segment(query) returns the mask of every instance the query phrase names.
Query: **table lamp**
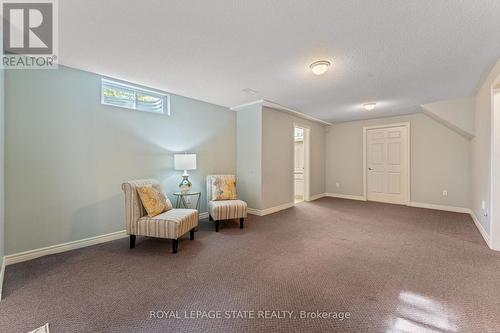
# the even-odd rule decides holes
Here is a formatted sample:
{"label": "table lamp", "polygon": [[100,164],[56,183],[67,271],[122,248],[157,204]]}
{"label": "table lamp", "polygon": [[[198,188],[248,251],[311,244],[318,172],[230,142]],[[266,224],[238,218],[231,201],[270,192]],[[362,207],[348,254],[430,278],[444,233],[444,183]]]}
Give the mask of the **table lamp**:
{"label": "table lamp", "polygon": [[196,154],[174,154],[174,166],[175,170],[183,170],[184,172],[182,176],[182,179],[179,185],[179,188],[182,193],[186,193],[190,191],[192,185],[188,178],[189,176],[187,170],[196,170]]}

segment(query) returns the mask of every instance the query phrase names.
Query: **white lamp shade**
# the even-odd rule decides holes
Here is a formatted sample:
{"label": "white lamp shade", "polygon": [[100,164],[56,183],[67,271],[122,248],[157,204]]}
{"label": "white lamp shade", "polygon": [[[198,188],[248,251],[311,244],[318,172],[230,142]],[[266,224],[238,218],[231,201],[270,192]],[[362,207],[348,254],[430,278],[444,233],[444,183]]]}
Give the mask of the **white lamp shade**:
{"label": "white lamp shade", "polygon": [[174,166],[175,170],[195,170],[196,168],[196,154],[174,154]]}

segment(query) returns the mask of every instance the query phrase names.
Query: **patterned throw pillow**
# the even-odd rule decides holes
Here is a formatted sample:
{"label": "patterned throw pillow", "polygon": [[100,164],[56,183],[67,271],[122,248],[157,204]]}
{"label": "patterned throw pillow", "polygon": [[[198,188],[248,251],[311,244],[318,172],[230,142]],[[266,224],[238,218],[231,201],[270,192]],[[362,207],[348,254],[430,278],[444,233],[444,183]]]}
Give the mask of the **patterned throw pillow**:
{"label": "patterned throw pillow", "polygon": [[236,184],[236,180],[235,176],[231,175],[221,176],[216,177],[212,184],[212,200],[216,201],[221,200],[233,200],[237,199]]}
{"label": "patterned throw pillow", "polygon": [[163,193],[151,185],[146,185],[148,186],[137,187],[137,191],[144,207],[149,217],[153,217],[171,209],[172,209],[172,205],[169,199],[165,197]]}

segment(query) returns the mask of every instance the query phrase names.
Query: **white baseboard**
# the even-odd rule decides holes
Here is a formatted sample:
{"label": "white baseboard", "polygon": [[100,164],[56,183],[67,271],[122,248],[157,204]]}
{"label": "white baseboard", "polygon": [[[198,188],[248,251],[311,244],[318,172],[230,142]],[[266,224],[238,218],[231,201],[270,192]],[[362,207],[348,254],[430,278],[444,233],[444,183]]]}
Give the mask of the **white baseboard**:
{"label": "white baseboard", "polygon": [[485,241],[487,245],[490,249],[495,250],[491,246],[491,242],[490,238],[488,234],[484,229],[477,217],[472,209],[463,207],[460,207],[441,205],[430,204],[426,203],[410,202],[408,206],[438,210],[454,212],[461,213],[469,214],[471,217],[476,227]]}
{"label": "white baseboard", "polygon": [[2,298],[3,283],[4,279],[5,265],[5,257],[3,257],[2,263],[0,269],[0,302]]}
{"label": "white baseboard", "polygon": [[[4,266],[22,262],[44,256],[76,249],[119,239],[123,238],[128,236],[125,230],[120,231],[88,238],[79,240],[32,250],[22,252],[5,256],[3,262]],[[208,218],[208,212],[199,213],[199,219]],[[1,285],[0,290],[1,292]]]}
{"label": "white baseboard", "polygon": [[[489,248],[494,250],[491,246],[491,242],[488,234],[483,227],[474,213],[470,208],[431,204],[427,203],[414,202],[410,202],[407,206],[422,208],[453,212],[469,214],[474,222],[477,228],[484,239]],[[317,195],[318,198],[325,196],[329,197],[333,197],[346,199],[357,200],[365,200],[363,196],[358,196],[341,194],[333,193],[326,193],[322,195]]]}
{"label": "white baseboard", "polygon": [[286,209],[290,208],[294,206],[294,205],[293,201],[292,203],[287,203],[283,204],[273,207],[261,210],[256,209],[252,208],[248,208],[248,213],[253,215],[262,216],[270,214]]}
{"label": "white baseboard", "polygon": [[469,208],[463,207],[459,207],[444,205],[439,205],[426,203],[414,202],[409,202],[408,206],[420,208],[432,209],[437,210],[453,212],[470,214],[471,210]]}
{"label": "white baseboard", "polygon": [[484,239],[488,246],[488,247],[492,248],[491,246],[491,242],[490,238],[488,234],[484,229],[479,220],[472,209],[470,209],[469,213],[473,220],[477,228]]}
{"label": "white baseboard", "polygon": [[326,193],[321,193],[319,194],[315,194],[317,195],[310,196],[309,201],[313,201],[324,197],[326,196]]}
{"label": "white baseboard", "polygon": [[[46,247],[22,252],[5,256],[0,267],[0,301],[4,275],[5,270],[5,266],[29,260],[48,255],[67,251],[89,246],[127,237],[126,230],[120,231],[98,236]],[[475,224],[488,246],[491,248],[491,243],[488,235],[471,209],[463,207],[458,207],[414,202],[410,202],[408,206],[423,208],[447,211],[470,214]],[[261,210],[248,208],[248,213],[253,215],[262,216],[270,214],[293,207],[295,203],[286,203],[281,205]],[[364,200],[365,197],[332,193],[326,193],[313,196],[310,200],[315,200],[325,196],[354,200]],[[208,212],[200,213],[200,219],[208,218]]]}
{"label": "white baseboard", "polygon": [[340,198],[345,199],[362,201],[366,201],[364,197],[365,196],[350,195],[346,194],[330,193],[325,193],[325,196],[330,197]]}
{"label": "white baseboard", "polygon": [[5,265],[9,265],[22,262],[44,256],[76,249],[106,242],[127,237],[127,234],[125,230],[120,231],[98,236],[65,243],[27,251],[22,252],[5,256],[4,261]]}
{"label": "white baseboard", "polygon": [[252,208],[247,208],[247,213],[252,215],[261,216],[262,216],[260,212],[260,210]]}

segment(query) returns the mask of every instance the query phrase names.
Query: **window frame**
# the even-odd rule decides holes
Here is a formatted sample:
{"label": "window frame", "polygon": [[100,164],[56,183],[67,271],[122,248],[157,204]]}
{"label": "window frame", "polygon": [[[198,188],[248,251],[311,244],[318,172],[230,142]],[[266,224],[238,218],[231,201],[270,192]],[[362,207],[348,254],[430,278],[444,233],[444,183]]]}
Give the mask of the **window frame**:
{"label": "window frame", "polygon": [[[146,88],[142,86],[123,82],[123,81],[102,77],[101,80],[101,87],[100,91],[101,99],[101,105],[103,105],[125,109],[161,115],[166,115],[170,116],[170,95],[166,93],[157,90]],[[104,87],[106,84],[133,91],[134,95],[133,107],[122,105],[118,105],[110,103],[105,101],[104,92]],[[150,110],[146,110],[137,108],[137,94],[142,94],[162,99],[162,111],[160,112]]]}

